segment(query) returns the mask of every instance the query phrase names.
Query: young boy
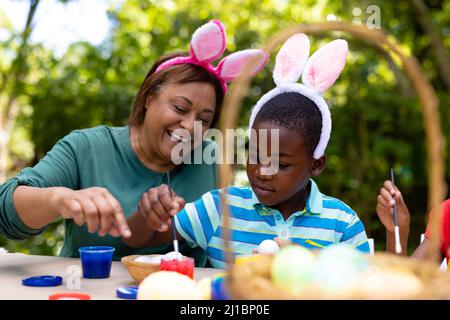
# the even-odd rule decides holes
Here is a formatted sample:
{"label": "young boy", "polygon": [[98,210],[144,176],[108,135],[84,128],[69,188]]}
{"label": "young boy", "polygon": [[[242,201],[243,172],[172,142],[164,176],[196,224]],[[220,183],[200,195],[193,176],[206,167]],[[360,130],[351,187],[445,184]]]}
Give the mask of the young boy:
{"label": "young boy", "polygon": [[[247,163],[247,174],[251,187],[227,187],[226,203],[230,211],[231,249],[234,255],[249,255],[265,239],[283,238],[309,248],[321,248],[333,243],[344,242],[364,252],[370,252],[364,227],[355,212],[340,200],[323,195],[311,178],[320,175],[325,167],[324,151],[329,139],[331,128],[331,120],[328,107],[320,94],[334,83],[343,68],[348,45],[342,40],[333,41],[316,52],[305,67],[303,79],[306,85],[296,84],[307,59],[299,62],[288,57],[295,49],[298,56],[309,57],[309,43],[305,34],[296,34],[283,45],[277,57],[274,76],[277,87],[264,95],[258,102],[252,112],[249,127],[255,130],[257,140],[266,132],[277,130],[279,134],[278,150],[271,151],[272,141],[268,133],[268,156],[278,157],[278,170],[268,173],[268,166],[260,162],[261,150],[256,149],[257,163]],[[226,267],[223,236],[223,220],[220,203],[220,195],[223,190],[212,190],[193,203],[189,203],[177,215],[175,207],[181,204],[176,200],[166,207],[152,207],[149,195],[143,197],[140,208],[128,221],[133,234],[131,238],[123,240],[131,247],[150,246],[169,241],[172,236],[170,225],[173,215],[178,239],[186,239],[191,246],[199,246],[206,251],[210,264],[218,269]],[[331,72],[319,72],[324,68]]]}

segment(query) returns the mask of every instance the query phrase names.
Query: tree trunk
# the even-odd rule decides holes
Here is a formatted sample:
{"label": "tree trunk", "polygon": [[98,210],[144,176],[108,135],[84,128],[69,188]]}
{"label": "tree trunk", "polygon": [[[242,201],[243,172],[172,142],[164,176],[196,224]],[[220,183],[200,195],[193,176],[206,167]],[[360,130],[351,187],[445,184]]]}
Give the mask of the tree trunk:
{"label": "tree trunk", "polygon": [[423,0],[409,0],[416,13],[419,24],[431,40],[431,45],[434,52],[439,69],[441,75],[443,79],[446,86],[447,90],[450,90],[450,64],[449,55],[439,31],[434,25],[428,9],[426,5]]}

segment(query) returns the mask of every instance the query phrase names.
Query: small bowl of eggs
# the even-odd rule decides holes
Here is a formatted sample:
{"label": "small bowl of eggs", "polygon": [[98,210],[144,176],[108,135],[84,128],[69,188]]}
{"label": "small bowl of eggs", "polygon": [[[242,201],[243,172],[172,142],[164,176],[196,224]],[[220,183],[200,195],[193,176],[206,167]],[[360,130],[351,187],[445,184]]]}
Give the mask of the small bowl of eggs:
{"label": "small bowl of eggs", "polygon": [[121,259],[121,262],[127,267],[128,271],[134,280],[136,284],[140,284],[146,277],[153,273],[161,270],[160,266],[162,259],[179,259],[183,258],[183,254],[172,251],[166,254],[135,255],[126,256]]}
{"label": "small bowl of eggs", "polygon": [[160,271],[160,263],[163,255],[159,254],[152,254],[150,255],[133,255],[122,257],[121,261],[127,268],[129,273],[134,280],[136,284],[140,284],[147,276],[155,272]]}

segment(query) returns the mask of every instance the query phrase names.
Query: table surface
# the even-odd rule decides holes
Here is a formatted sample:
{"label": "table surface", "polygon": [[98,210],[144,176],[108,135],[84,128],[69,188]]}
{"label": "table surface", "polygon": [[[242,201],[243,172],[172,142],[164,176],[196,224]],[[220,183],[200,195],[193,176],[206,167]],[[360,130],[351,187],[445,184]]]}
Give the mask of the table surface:
{"label": "table surface", "polygon": [[[114,261],[112,265],[110,278],[104,279],[86,279],[82,277],[81,264],[80,259],[48,256],[37,256],[14,253],[0,253],[0,300],[47,300],[49,296],[56,293],[67,292],[82,293],[89,294],[93,300],[105,300],[118,299],[116,296],[116,288],[135,285],[125,266],[119,261]],[[22,279],[41,275],[55,275],[60,276],[64,279],[62,285],[55,287],[28,287],[22,285]],[[194,275],[195,280],[199,280],[206,277],[211,277],[216,274],[225,272],[221,269],[201,268],[195,268]]]}

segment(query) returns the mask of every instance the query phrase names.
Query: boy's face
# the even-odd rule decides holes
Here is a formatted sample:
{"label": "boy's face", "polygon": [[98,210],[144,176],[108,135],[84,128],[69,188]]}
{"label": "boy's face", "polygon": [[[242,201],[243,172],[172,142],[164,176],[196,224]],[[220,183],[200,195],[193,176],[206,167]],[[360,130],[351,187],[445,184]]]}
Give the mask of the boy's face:
{"label": "boy's face", "polygon": [[[309,181],[310,177],[319,175],[325,167],[325,157],[315,160],[310,152],[305,149],[303,140],[299,133],[269,122],[256,122],[253,127],[256,131],[257,141],[260,141],[260,136],[267,135],[267,151],[260,151],[259,142],[256,151],[258,154],[258,160],[256,164],[252,164],[247,161],[247,175],[252,188],[261,203],[268,206],[276,206],[286,202],[305,192]],[[272,155],[271,146],[277,142],[272,142],[270,134],[271,130],[279,130],[279,169],[273,174],[269,174],[263,168],[271,165],[262,165],[260,159],[261,152],[267,153],[267,157],[276,157],[276,149]],[[259,129],[266,129],[266,133],[261,133]]]}

